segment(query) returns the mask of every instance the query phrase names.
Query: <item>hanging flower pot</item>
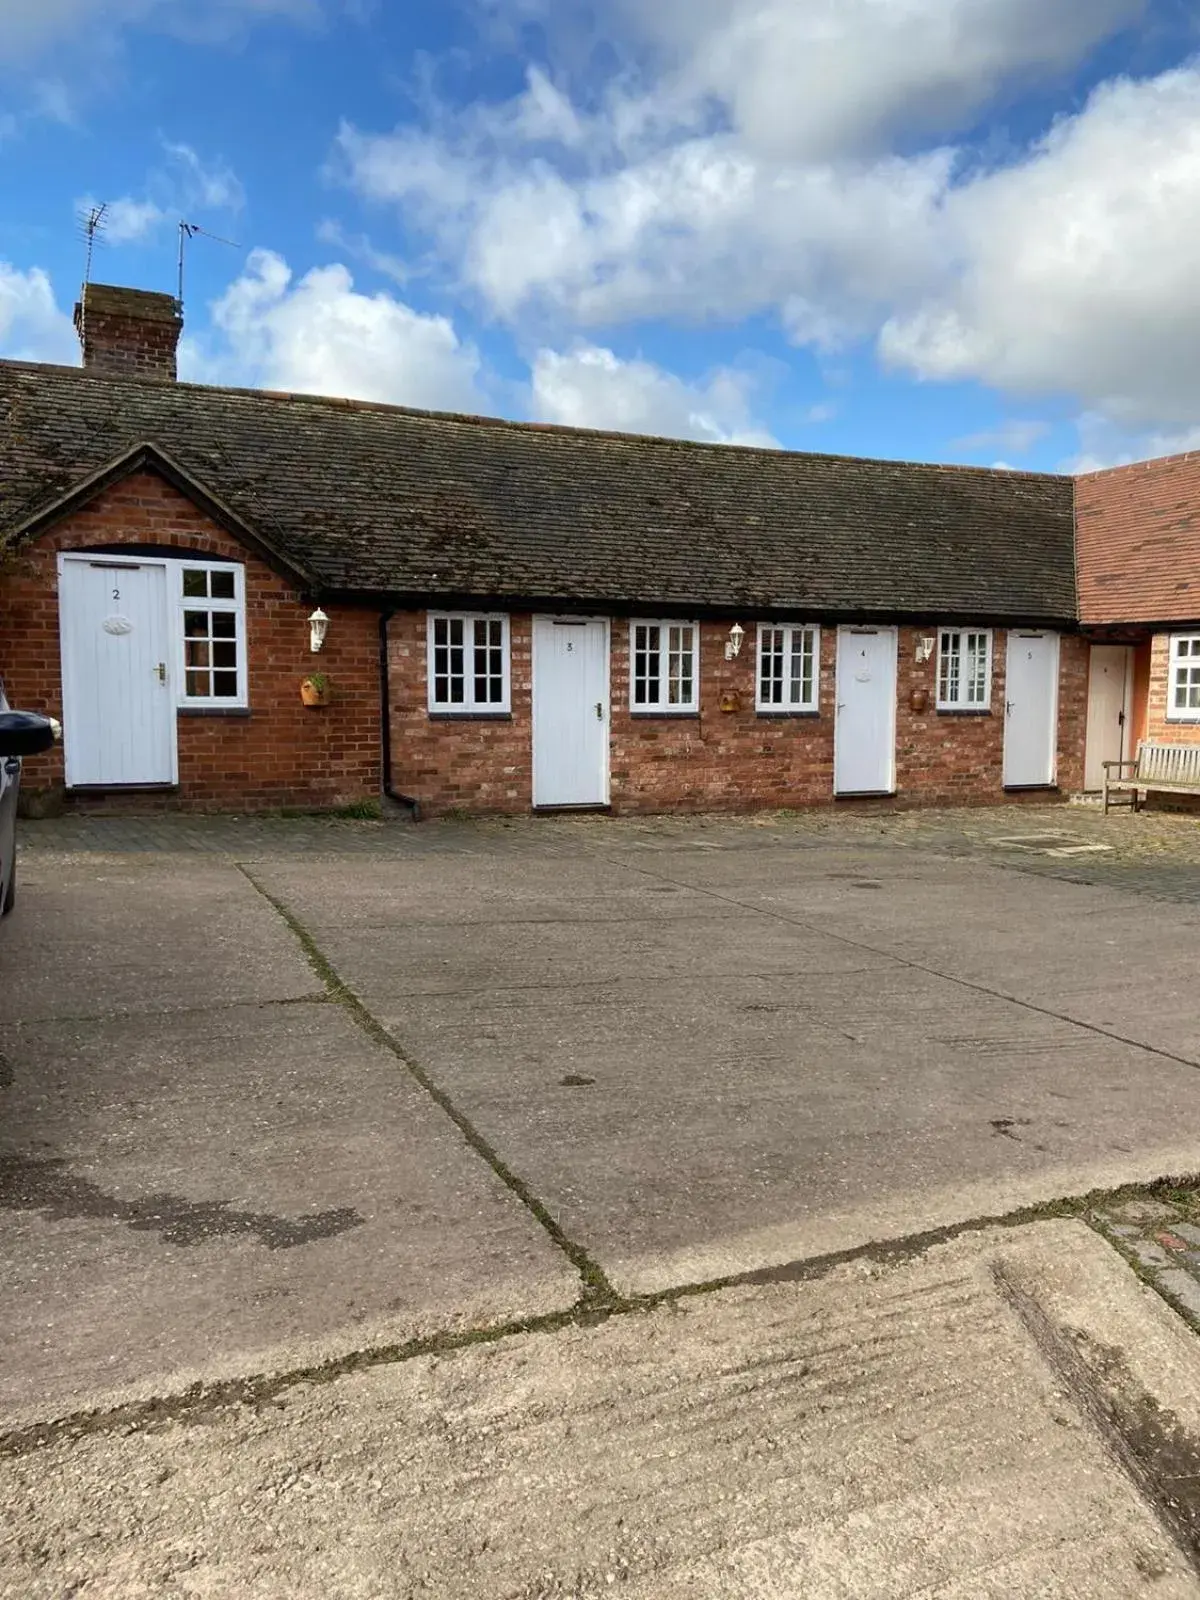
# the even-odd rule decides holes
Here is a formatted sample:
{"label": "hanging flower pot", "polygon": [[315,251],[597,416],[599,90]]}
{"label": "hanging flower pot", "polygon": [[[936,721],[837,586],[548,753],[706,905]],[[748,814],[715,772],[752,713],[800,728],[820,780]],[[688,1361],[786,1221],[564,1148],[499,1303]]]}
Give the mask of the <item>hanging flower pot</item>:
{"label": "hanging flower pot", "polygon": [[301,685],[301,697],[303,705],[307,707],[323,707],[328,704],[330,687],[327,676],[322,673],[315,673],[303,679]]}

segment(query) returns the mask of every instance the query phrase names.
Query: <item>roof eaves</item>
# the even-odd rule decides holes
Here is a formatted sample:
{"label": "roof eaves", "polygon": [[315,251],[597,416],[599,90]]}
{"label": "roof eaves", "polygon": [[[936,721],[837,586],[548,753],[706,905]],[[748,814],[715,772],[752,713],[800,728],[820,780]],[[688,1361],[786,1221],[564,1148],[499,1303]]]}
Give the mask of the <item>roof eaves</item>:
{"label": "roof eaves", "polygon": [[151,441],[141,441],[86,476],[18,522],[1,531],[7,542],[14,544],[33,537],[61,519],[84,506],[111,487],[139,471],[150,470],[162,477],[220,526],[306,590],[317,591],[321,586],[309,570],[255,529],[200,480],[179,464],[170,454]]}

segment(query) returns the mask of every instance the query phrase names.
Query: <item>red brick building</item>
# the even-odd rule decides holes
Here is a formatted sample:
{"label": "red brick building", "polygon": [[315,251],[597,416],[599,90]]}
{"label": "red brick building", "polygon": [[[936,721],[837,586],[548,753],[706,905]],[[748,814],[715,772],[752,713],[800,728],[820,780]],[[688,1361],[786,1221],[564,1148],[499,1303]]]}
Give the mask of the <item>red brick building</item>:
{"label": "red brick building", "polygon": [[[376,799],[383,788],[437,811],[522,812],[534,807],[611,806],[614,812],[791,806],[883,796],[903,803],[974,801],[1081,790],[1087,762],[1108,737],[1099,650],[1134,650],[1120,693],[1134,699],[1136,646],[1146,649],[1146,728],[1164,726],[1169,673],[1180,668],[1172,631],[1194,600],[1122,590],[1150,504],[1186,503],[1190,485],[1163,462],[1152,494],[1148,468],[1079,480],[1078,585],[1074,483],[1069,478],[721,447],[416,412],[362,403],[177,384],[173,359],[181,321],[170,297],[91,286],[77,314],[86,360],[82,369],[0,362],[0,539],[0,661],[11,701],[61,718],[64,748],[27,764],[26,785],[82,802],[248,808],[343,806]],[[1180,509],[1159,516],[1156,549],[1181,536]],[[319,668],[324,705],[302,704],[302,684]],[[1172,720],[1171,737],[1200,727]]]}
{"label": "red brick building", "polygon": [[1087,766],[1092,786],[1098,781],[1099,761],[1132,756],[1142,738],[1177,744],[1200,744],[1200,453],[1194,452],[1083,475],[1076,480],[1079,618],[1094,648]]}

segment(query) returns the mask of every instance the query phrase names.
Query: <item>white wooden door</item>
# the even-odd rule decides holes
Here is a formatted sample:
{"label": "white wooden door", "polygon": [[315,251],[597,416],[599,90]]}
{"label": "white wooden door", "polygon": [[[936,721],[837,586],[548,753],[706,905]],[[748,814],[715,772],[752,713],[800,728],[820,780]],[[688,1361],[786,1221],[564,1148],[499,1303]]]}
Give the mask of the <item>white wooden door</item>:
{"label": "white wooden door", "polygon": [[1006,679],[1006,715],[1003,763],[1003,784],[1011,788],[1052,786],[1055,782],[1057,749],[1059,636],[1055,633],[1036,630],[1010,630],[1008,637]]}
{"label": "white wooden door", "polygon": [[835,725],[834,790],[839,795],[893,793],[895,786],[895,755],[897,676],[897,637],[895,629],[843,627],[839,629],[837,659],[837,711]]}
{"label": "white wooden door", "polygon": [[602,620],[535,618],[533,628],[533,804],[539,806],[606,805],[609,799],[609,647],[607,623]]}
{"label": "white wooden door", "polygon": [[1132,650],[1123,646],[1092,646],[1090,653],[1085,768],[1085,790],[1101,791],[1104,778],[1104,762],[1124,759],[1129,754],[1128,743],[1132,681]]}
{"label": "white wooden door", "polygon": [[59,590],[65,768],[67,787],[171,784],[177,780],[176,734],[166,568],[161,564],[107,562],[102,558],[65,558],[60,559]]}

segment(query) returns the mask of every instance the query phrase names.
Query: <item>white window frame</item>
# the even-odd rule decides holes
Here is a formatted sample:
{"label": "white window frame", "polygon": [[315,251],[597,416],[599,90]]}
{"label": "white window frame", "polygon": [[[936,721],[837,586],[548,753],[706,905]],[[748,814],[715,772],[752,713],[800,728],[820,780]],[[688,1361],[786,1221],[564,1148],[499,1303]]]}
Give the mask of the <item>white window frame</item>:
{"label": "white window frame", "polygon": [[[430,716],[447,717],[467,717],[506,716],[511,713],[511,639],[510,620],[508,614],[476,611],[430,611],[427,615],[427,705]],[[461,701],[441,701],[436,698],[435,637],[436,625],[440,622],[462,622],[464,631],[464,661],[463,682],[464,696]],[[502,700],[477,701],[474,694],[475,671],[468,664],[466,656],[478,647],[473,637],[476,623],[501,624],[502,678]]]}
{"label": "white window frame", "polygon": [[[176,601],[176,669],[178,690],[175,702],[179,708],[211,711],[248,709],[248,648],[244,565],[235,562],[198,558],[181,557],[168,560],[168,582],[172,586]],[[235,614],[236,625],[238,692],[236,697],[192,696],[187,693],[187,669],[184,613],[189,610]],[[232,572],[234,576],[234,598],[184,596],[184,571]]]}
{"label": "white window frame", "polygon": [[[1200,707],[1178,707],[1176,703],[1177,675],[1181,669],[1185,670],[1200,669],[1200,631],[1169,635],[1167,700],[1165,720],[1180,723],[1200,721]],[[1183,643],[1189,647],[1186,655],[1181,654],[1180,647]]]}
{"label": "white window frame", "polygon": [[[992,629],[967,625],[943,625],[938,628],[938,641],[936,667],[936,706],[938,711],[972,712],[978,714],[990,712],[992,700],[994,637]],[[982,637],[985,641],[984,695],[980,701],[967,698],[968,680],[962,670],[961,662],[966,656],[965,642],[968,636]],[[956,697],[950,698],[943,694],[943,666],[946,656],[948,636],[956,636],[960,665],[958,692]]]}
{"label": "white window frame", "polygon": [[[820,697],[821,631],[819,625],[803,623],[760,622],[757,627],[756,666],[756,709],[760,714],[781,715],[812,715],[819,712]],[[764,698],[764,647],[769,636],[783,632],[782,664],[784,673],[778,681],[781,690],[787,691],[796,680],[790,675],[799,640],[805,653],[811,653],[812,665],[810,692],[807,699],[795,701],[781,699],[777,701]]]}
{"label": "white window frame", "polygon": [[[700,626],[697,621],[683,618],[634,618],[629,622],[629,711],[634,716],[696,716],[700,706]],[[671,650],[669,629],[691,629],[691,649],[690,698],[685,702],[672,703],[663,697],[670,678],[669,656],[685,652]],[[638,629],[655,628],[661,630],[658,643],[659,669],[656,679],[644,678],[648,689],[654,684],[656,698],[639,703],[636,698],[639,679],[637,658],[643,653],[638,646]]]}

